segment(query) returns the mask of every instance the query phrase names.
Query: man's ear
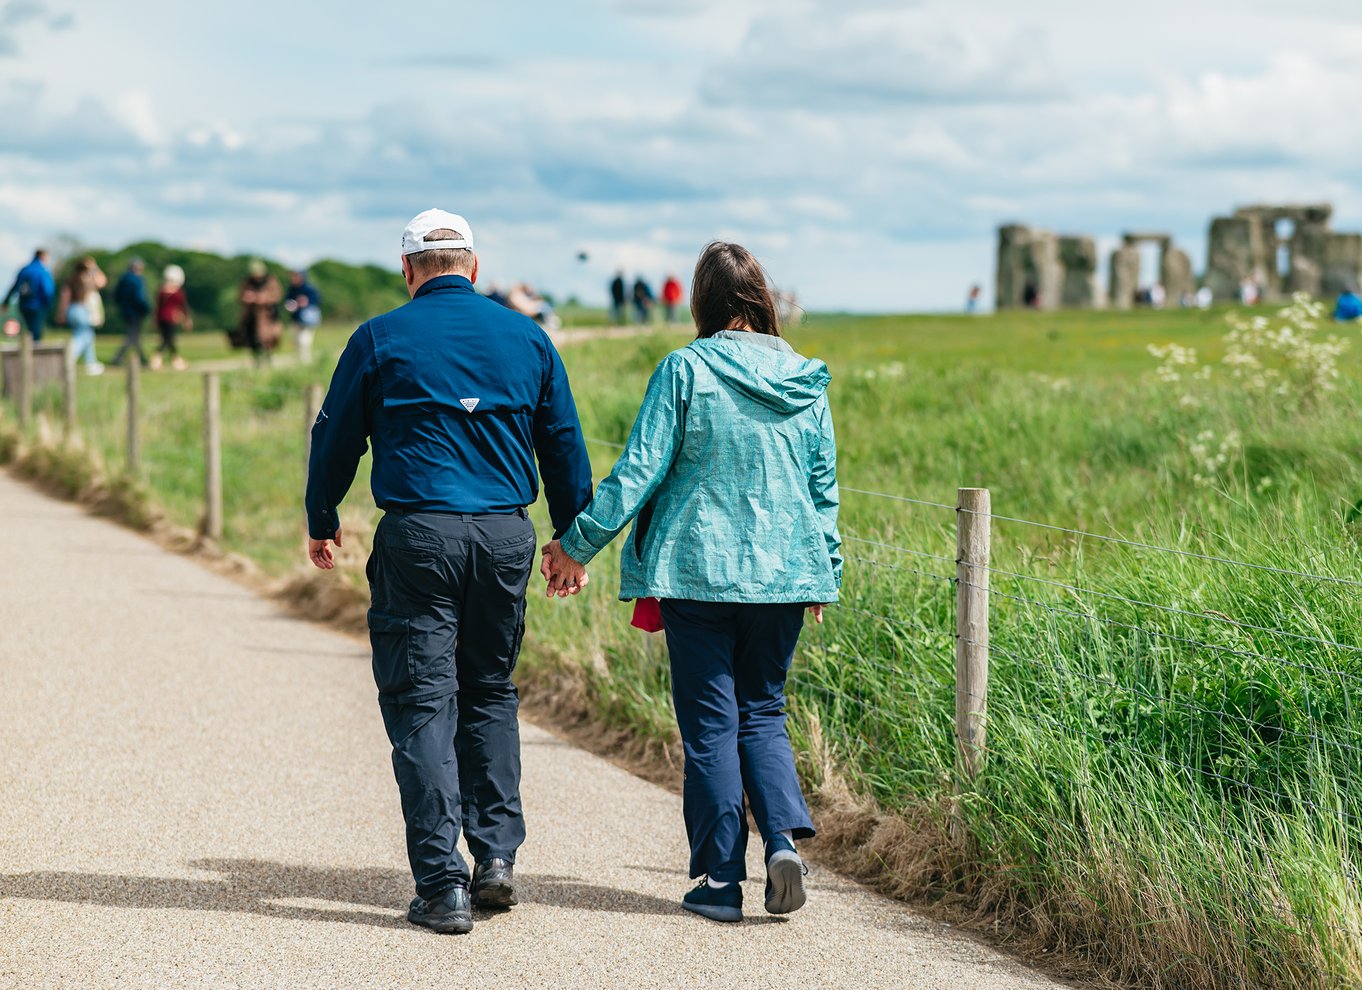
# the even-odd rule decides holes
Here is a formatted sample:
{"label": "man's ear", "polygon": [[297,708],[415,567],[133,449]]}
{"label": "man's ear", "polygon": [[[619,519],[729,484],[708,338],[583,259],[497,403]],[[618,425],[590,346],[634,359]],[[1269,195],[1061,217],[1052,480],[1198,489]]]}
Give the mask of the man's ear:
{"label": "man's ear", "polygon": [[474,263],[471,275],[470,276],[470,281],[472,284],[476,284],[478,278],[479,266],[479,261],[477,255],[474,253]]}
{"label": "man's ear", "polygon": [[412,284],[414,276],[414,271],[408,257],[404,255],[401,258],[401,266],[404,279],[409,288]]}

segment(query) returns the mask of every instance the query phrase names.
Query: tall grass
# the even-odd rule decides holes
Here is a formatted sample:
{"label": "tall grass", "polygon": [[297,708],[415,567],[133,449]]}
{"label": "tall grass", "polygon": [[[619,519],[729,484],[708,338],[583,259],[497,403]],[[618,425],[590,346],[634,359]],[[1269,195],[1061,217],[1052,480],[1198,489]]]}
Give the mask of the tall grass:
{"label": "tall grass", "polygon": [[[931,866],[900,878],[900,890],[962,898],[1036,941],[1082,953],[1114,977],[1155,987],[1330,987],[1362,985],[1362,905],[1355,862],[1362,839],[1362,732],[1358,720],[1362,588],[1090,539],[1070,533],[995,519],[987,767],[958,800],[953,747],[954,514],[951,510],[847,491],[841,516],[849,560],[842,604],[805,637],[791,680],[791,728],[809,784],[831,795],[841,787],[912,828],[881,832],[913,844]],[[995,513],[1275,568],[1362,580],[1353,506],[1362,494],[1356,427],[1362,399],[1355,360],[1339,393],[1310,409],[1279,407],[1224,387],[1185,410],[1152,380],[1146,345],[1176,339],[1214,353],[1223,326],[1199,313],[1018,315],[987,320],[818,318],[791,334],[797,347],[829,361],[843,486],[952,504],[958,486],[990,487]],[[674,737],[665,657],[614,599],[619,561],[613,549],[599,557],[582,597],[532,605],[526,665],[570,667],[601,722],[656,744]],[[310,372],[239,373],[224,385],[228,545],[281,575],[301,561],[302,391]],[[597,472],[605,473],[633,421],[644,381],[660,357],[685,339],[661,332],[637,339],[584,342],[565,352]],[[145,481],[173,519],[193,526],[201,510],[198,376],[146,376]],[[85,439],[113,466],[121,457],[121,381],[106,377],[81,383]],[[362,488],[344,506],[349,581],[356,583],[376,511]],[[1243,446],[1208,482],[1191,449],[1201,432],[1240,433]]]}

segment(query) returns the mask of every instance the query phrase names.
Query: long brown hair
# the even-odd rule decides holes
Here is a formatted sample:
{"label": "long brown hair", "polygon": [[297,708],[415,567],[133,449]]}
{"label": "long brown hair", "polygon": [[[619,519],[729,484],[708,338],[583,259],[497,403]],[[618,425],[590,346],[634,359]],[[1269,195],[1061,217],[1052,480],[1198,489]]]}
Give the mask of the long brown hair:
{"label": "long brown hair", "polygon": [[696,264],[691,289],[691,309],[699,338],[707,338],[718,332],[740,325],[757,333],[779,336],[779,320],[775,302],[765,270],[753,255],[739,244],[713,240],[704,248]]}

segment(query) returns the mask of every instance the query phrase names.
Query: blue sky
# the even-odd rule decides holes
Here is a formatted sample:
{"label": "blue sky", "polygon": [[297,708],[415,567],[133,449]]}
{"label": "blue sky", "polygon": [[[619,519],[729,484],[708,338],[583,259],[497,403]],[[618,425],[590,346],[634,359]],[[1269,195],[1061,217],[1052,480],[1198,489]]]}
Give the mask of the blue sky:
{"label": "blue sky", "polygon": [[657,278],[672,269],[685,277],[700,246],[714,236],[745,242],[809,309],[916,310],[957,308],[972,280],[992,286],[994,226],[1008,219],[1101,236],[1104,248],[1124,229],[1169,229],[1202,265],[1207,218],[1248,201],[1332,200],[1339,229],[1362,228],[1362,5],[1355,1],[1151,0],[1124,6],[1067,0],[680,2],[629,0],[494,4],[311,2],[187,4],[180,0],[0,0],[0,262],[21,263],[33,245],[61,233],[106,246],[148,237],[219,250],[264,252],[298,264],[323,256],[393,264],[404,220],[433,204],[462,212],[473,222],[487,279],[528,279],[547,291],[598,299],[616,265]]}

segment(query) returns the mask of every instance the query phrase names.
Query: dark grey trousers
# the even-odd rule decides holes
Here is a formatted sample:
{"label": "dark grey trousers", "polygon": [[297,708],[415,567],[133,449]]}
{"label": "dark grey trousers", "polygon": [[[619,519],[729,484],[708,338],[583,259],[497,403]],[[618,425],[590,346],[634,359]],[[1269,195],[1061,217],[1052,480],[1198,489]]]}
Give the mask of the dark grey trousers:
{"label": "dark grey trousers", "polygon": [[469,868],[456,847],[461,827],[475,862],[498,857],[512,862],[525,834],[519,791],[521,773],[517,691],[511,679],[524,631],[525,595],[537,545],[533,526],[523,512],[501,516],[388,512],[378,526],[368,567],[371,595],[369,622],[374,674],[404,813],[409,859],[418,895],[428,900],[469,879]]}

